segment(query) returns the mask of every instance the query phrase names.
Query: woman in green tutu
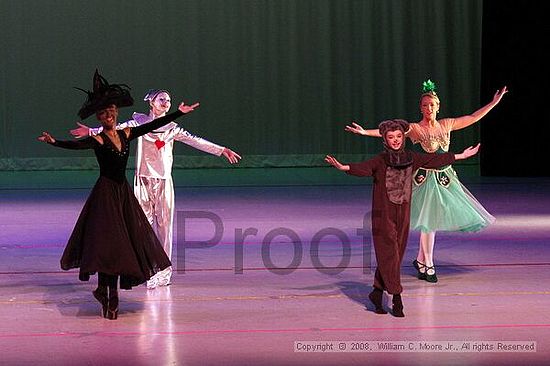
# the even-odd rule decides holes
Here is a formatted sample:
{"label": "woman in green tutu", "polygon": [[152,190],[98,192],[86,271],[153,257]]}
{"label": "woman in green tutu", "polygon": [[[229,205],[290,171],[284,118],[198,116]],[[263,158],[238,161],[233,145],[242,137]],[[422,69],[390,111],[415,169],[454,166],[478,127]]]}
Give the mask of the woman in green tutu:
{"label": "woman in green tutu", "polygon": [[[420,169],[415,173],[411,209],[411,229],[421,231],[418,255],[413,264],[418,273],[418,278],[430,282],[437,282],[433,255],[435,240],[435,232],[440,231],[453,231],[472,232],[477,231],[494,222],[495,218],[489,214],[468,190],[460,182],[457,175],[451,165],[440,169]],[[423,84],[423,93],[420,99],[420,108],[423,118],[418,123],[410,123],[410,127],[406,134],[413,143],[419,143],[424,151],[430,153],[441,153],[449,150],[451,132],[462,129],[471,125],[478,121],[500,102],[508,88],[504,87],[496,92],[492,101],[471,114],[455,118],[436,119],[440,106],[440,101],[435,91],[435,84],[429,79]],[[345,127],[346,131],[366,136],[381,137],[378,129],[365,129],[355,122]]]}

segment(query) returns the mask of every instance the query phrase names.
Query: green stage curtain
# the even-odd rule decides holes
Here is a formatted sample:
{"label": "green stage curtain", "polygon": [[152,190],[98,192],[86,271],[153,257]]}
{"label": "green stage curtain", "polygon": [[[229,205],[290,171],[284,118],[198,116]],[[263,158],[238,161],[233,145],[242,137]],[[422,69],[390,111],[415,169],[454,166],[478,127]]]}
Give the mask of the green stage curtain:
{"label": "green stage curtain", "polygon": [[[244,156],[240,167],[277,167],[324,166],[323,157],[329,153],[359,161],[377,153],[382,145],[378,139],[356,136],[344,131],[344,126],[354,120],[371,129],[384,119],[399,118],[415,121],[420,120],[419,101],[422,81],[429,78],[436,82],[442,103],[440,117],[457,116],[470,113],[490,100],[480,101],[480,73],[482,1],[460,0],[167,0],[160,2],[145,0],[0,0],[2,56],[0,60],[0,170],[40,170],[95,169],[95,160],[90,151],[68,151],[47,146],[35,140],[42,131],[49,131],[58,139],[70,139],[68,132],[78,120],[76,114],[86,95],[72,87],[90,89],[95,68],[110,82],[129,84],[136,102],[133,107],[121,109],[119,118],[124,121],[135,111],[146,112],[149,106],[141,100],[149,88],[166,88],[172,92],[173,111],[180,100],[202,103],[197,111],[180,119],[179,123],[194,134],[231,148]],[[176,168],[227,167],[221,159],[203,154],[181,144],[176,144]],[[456,151],[479,141],[478,126],[454,133],[452,148]],[[94,127],[98,123],[93,116],[83,122]]]}

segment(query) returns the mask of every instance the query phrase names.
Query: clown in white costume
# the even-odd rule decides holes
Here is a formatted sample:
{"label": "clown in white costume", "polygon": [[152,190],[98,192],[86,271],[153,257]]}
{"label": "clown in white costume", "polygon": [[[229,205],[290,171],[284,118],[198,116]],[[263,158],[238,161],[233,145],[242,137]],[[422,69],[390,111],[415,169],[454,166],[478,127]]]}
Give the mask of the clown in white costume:
{"label": "clown in white costume", "polygon": [[[175,200],[172,176],[173,154],[174,141],[182,142],[192,147],[207,153],[218,156],[223,156],[232,164],[237,163],[242,157],[229,149],[218,145],[190,133],[174,122],[172,122],[139,138],[136,153],[136,167],[134,179],[134,193],[153,228],[167,255],[171,258],[172,249],[173,223]],[[133,113],[131,120],[118,125],[116,129],[123,129],[127,127],[134,127],[148,123],[157,118],[164,116],[170,108],[171,104],[170,95],[166,90],[150,90],[143,99],[150,104],[150,114]],[[170,284],[173,269],[169,267],[153,276],[147,283],[149,289]],[[79,137],[99,134],[103,128],[91,128],[79,123],[79,127],[70,131],[74,136]]]}

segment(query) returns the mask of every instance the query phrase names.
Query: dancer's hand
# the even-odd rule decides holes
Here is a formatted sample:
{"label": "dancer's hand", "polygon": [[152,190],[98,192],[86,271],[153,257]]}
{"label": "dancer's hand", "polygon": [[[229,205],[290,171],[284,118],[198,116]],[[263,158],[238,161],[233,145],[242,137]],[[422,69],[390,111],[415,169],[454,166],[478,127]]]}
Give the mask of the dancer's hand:
{"label": "dancer's hand", "polygon": [[38,140],[44,142],[51,144],[55,143],[56,140],[47,132],[42,132],[42,135],[38,137]]}
{"label": "dancer's hand", "polygon": [[195,110],[194,109],[199,107],[200,103],[198,103],[198,102],[192,105],[185,105],[185,103],[183,102],[179,105],[178,109],[183,113],[186,114],[191,112]]}
{"label": "dancer's hand", "polygon": [[366,130],[361,126],[358,124],[354,122],[353,121],[351,125],[352,126],[348,125],[345,127],[345,131],[355,133],[353,134],[357,134],[367,136],[367,130]]}
{"label": "dancer's hand", "polygon": [[495,95],[494,96],[493,101],[496,103],[494,104],[498,104],[504,95],[504,94],[508,92],[508,90],[506,86],[505,86],[501,89],[496,91]]}
{"label": "dancer's hand", "polygon": [[480,143],[478,143],[475,147],[471,146],[465,149],[463,152],[459,154],[455,154],[455,159],[458,160],[466,159],[477,154],[479,150],[480,146]]}
{"label": "dancer's hand", "polygon": [[83,124],[79,122],[77,122],[78,127],[74,129],[70,130],[71,135],[72,135],[78,139],[79,138],[88,137],[90,128],[86,125]]}
{"label": "dancer's hand", "polygon": [[347,171],[350,169],[349,165],[344,165],[340,163],[337,159],[329,155],[327,155],[324,160],[326,162],[334,167],[339,170],[343,171]]}
{"label": "dancer's hand", "polygon": [[241,156],[230,149],[226,148],[225,147],[222,153],[222,154],[231,164],[238,163],[241,158]]}

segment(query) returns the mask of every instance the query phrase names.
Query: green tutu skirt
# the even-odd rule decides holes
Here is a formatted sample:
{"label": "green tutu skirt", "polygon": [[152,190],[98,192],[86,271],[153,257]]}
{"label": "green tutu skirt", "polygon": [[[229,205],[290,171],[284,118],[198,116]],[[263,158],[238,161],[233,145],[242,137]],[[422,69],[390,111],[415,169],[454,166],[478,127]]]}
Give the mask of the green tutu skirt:
{"label": "green tutu skirt", "polygon": [[440,170],[420,169],[415,173],[413,181],[413,189],[411,209],[411,226],[413,230],[425,232],[444,231],[452,231],[473,232],[478,231],[493,223],[495,219],[475,198],[461,183],[452,167],[450,166]]}

